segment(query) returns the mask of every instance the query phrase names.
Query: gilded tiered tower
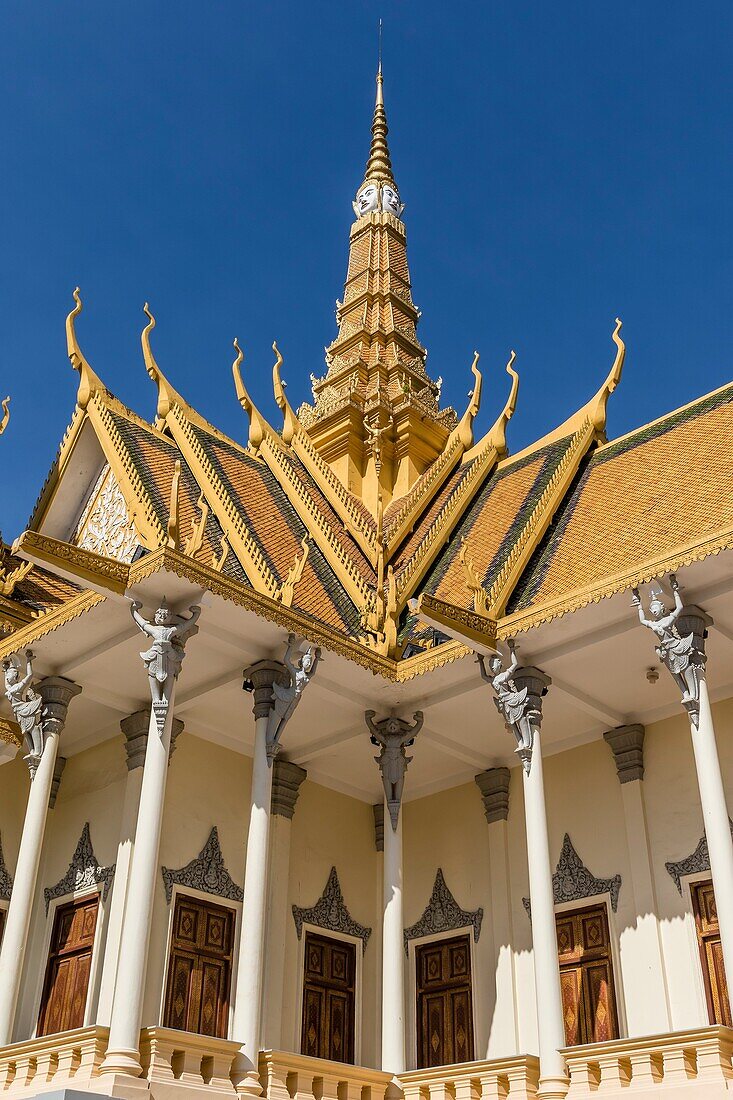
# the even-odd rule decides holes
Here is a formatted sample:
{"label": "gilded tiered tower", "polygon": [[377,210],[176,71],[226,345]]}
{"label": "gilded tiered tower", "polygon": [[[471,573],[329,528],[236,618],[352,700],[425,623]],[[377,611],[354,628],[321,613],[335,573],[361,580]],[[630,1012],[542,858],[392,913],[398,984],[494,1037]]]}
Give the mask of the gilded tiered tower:
{"label": "gilded tiered tower", "polygon": [[326,350],[327,371],[322,378],[313,378],[313,405],[303,404],[297,414],[316,448],[344,484],[376,515],[381,497],[382,507],[406,494],[443,449],[456,420],[453,408],[440,409],[441,382],[432,380],[426,372],[427,353],[417,338],[418,310],[412,300],[403,210],[393,172],[387,139],[388,132],[380,64],[377,76],[371,146],[364,176],[353,204],[356,219],[351,228],[349,258],[343,302],[337,302],[338,336]]}

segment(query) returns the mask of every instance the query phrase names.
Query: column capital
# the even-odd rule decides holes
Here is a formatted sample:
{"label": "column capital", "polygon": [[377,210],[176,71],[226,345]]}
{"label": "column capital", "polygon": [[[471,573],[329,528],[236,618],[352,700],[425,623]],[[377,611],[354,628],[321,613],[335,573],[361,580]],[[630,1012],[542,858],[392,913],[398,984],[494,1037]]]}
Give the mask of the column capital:
{"label": "column capital", "polygon": [[423,714],[419,711],[415,712],[412,722],[391,715],[375,722],[375,711],[365,711],[365,721],[370,734],[371,743],[380,748],[379,756],[375,757],[380,771],[393,830],[397,830],[399,815],[406,772],[412,757],[408,757],[405,750],[413,744],[423,724]]}
{"label": "column capital", "polygon": [[497,767],[485,770],[474,777],[474,781],[480,790],[486,819],[489,824],[498,821],[507,820],[509,807],[510,770],[505,767]]}
{"label": "column capital", "polygon": [[[128,772],[144,766],[149,728],[151,707],[146,707],[128,716],[120,721],[120,727],[125,739],[126,761]],[[177,737],[183,732],[185,722],[174,717],[172,722],[169,755],[169,763],[175,750]]]}
{"label": "column capital", "polygon": [[49,676],[42,679],[37,686],[43,700],[43,727],[45,736],[51,733],[61,733],[66,723],[69,705],[73,699],[81,693],[82,689],[79,685],[64,677],[56,676]]}
{"label": "column capital", "polygon": [[273,765],[273,776],[271,800],[271,814],[292,820],[299,795],[300,787],[307,777],[307,771],[293,762],[276,758]]}
{"label": "column capital", "polygon": [[277,683],[284,687],[290,683],[290,676],[285,666],[281,661],[270,659],[262,659],[248,666],[243,672],[243,690],[253,694],[253,711],[255,719],[268,717],[270,713],[274,699],[273,684]]}
{"label": "column capital", "polygon": [[619,781],[622,784],[638,780],[643,780],[644,774],[643,748],[645,733],[645,726],[637,723],[617,727],[604,733],[604,739],[613,753]]}

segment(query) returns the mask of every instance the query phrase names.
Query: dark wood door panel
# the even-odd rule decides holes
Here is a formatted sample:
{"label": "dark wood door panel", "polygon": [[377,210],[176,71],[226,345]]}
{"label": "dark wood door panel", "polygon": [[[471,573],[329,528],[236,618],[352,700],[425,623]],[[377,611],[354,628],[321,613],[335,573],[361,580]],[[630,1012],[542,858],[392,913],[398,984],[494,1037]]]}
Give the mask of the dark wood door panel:
{"label": "dark wood door panel", "polygon": [[354,1064],[356,948],[353,944],[307,931],[304,955],[304,982],[301,1036],[301,1052],[307,1055]]}
{"label": "dark wood door panel", "polygon": [[59,906],[55,913],[38,1023],[38,1035],[50,1034],[82,1027],[84,1023],[98,910],[97,895]]}
{"label": "dark wood door panel", "polygon": [[195,1033],[224,1038],[227,1033],[231,978],[234,923],[234,911],[227,908],[179,894],[176,899],[164,1011],[164,1026]]}
{"label": "dark wood door panel", "polygon": [[593,906],[556,915],[557,939],[566,1045],[570,1046],[610,1040],[618,1037],[618,1027],[609,928],[605,906]]}
{"label": "dark wood door panel", "polygon": [[470,943],[468,936],[461,936],[444,941],[418,946],[416,950],[417,1004],[417,1054],[418,1068],[428,1068],[473,1060],[474,1054]]}
{"label": "dark wood door panel", "polygon": [[727,980],[722,953],[718,916],[712,882],[706,881],[691,884],[691,893],[710,1023],[722,1024],[729,1027],[733,1026]]}

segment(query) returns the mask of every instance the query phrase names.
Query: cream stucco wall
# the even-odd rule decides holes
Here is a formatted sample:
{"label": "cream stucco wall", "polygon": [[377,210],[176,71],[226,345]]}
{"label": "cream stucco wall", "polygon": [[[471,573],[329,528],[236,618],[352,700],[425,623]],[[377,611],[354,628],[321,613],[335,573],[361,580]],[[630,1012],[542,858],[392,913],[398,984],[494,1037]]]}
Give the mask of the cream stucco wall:
{"label": "cream stucco wall", "polygon": [[[622,1035],[653,1031],[650,1021],[668,1019],[670,1028],[694,1027],[708,1022],[688,891],[679,894],[664,864],[691,854],[703,831],[687,719],[682,715],[647,728],[644,783],[620,786],[611,751],[602,740],[544,759],[551,858],[555,866],[567,831],[584,864],[599,878],[622,876],[617,913],[609,913]],[[506,823],[486,824],[478,788],[470,783],[403,806],[405,923],[416,922],[426,907],[439,866],[459,906],[484,911],[481,935],[472,948],[476,1058],[537,1051],[531,929],[522,901],[528,891],[521,769],[514,767],[511,776],[509,817]],[[280,818],[272,830],[280,874],[287,874],[287,902],[280,942],[269,944],[270,953],[281,952],[285,965],[266,967],[263,1043],[298,1049],[302,987],[302,953],[291,912],[292,905],[311,907],[320,897],[332,866],[336,866],[346,905],[355,920],[373,929],[360,971],[358,1056],[364,1065],[378,1066],[380,1054],[381,856],[375,849],[372,806],[305,780],[292,824]],[[52,917],[45,914],[43,890],[64,876],[85,822],[89,822],[96,857],[102,866],[116,861],[127,776],[123,739],[118,737],[69,759],[55,809],[49,815],[16,1025],[17,1038],[34,1031]],[[216,824],[226,865],[237,884],[243,882],[251,764],[249,758],[184,732],[169,769],[159,863],[177,869],[197,856]],[[29,781],[25,763],[20,757],[0,767],[0,836],[8,869],[14,871]],[[143,1024],[159,1023],[165,978],[170,913],[160,875],[157,879]],[[726,780],[733,778],[733,699],[714,706],[721,762]],[[408,1023],[408,1064],[415,1064],[414,973],[409,963],[405,1010]],[[95,1019],[108,907],[103,908],[90,1010]],[[639,855],[648,851],[649,883],[644,885]],[[507,912],[500,929],[494,922],[502,904]],[[652,945],[663,964],[655,975]]]}

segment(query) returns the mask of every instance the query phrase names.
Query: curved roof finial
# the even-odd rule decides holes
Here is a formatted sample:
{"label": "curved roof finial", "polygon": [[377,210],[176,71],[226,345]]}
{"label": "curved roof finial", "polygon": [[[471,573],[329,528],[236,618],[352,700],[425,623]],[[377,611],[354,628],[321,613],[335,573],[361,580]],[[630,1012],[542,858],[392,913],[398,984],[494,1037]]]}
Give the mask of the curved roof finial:
{"label": "curved roof finial", "polygon": [[516,358],[516,352],[512,349],[505,371],[510,375],[512,382],[509,395],[503,410],[489,433],[489,439],[499,458],[505,457],[508,453],[506,441],[506,428],[515,411],[516,407],[519,384],[519,376],[513,365]]}
{"label": "curved roof finial", "polygon": [[618,385],[621,379],[625,357],[625,344],[620,335],[622,321],[617,317],[615,321],[615,328],[611,336],[617,348],[615,360],[603,385],[597,394],[593,402],[595,407],[590,415],[596,432],[600,434],[605,434],[608,398]]}
{"label": "curved roof finial", "polygon": [[78,285],[73,292],[75,306],[68,315],[66,320],[67,351],[72,367],[80,374],[80,379],[77,394],[77,404],[81,409],[85,409],[93,395],[98,391],[105,388],[81,351],[75,332],[75,319],[82,312],[83,306]]}
{"label": "curved roof finial", "polygon": [[156,320],[150,309],[149,304],[145,301],[143,309],[149,320],[141,334],[141,345],[147,373],[158,389],[157,418],[156,427],[161,428],[174,405],[184,406],[185,403],[176,390],[172,387],[159,367],[152,351],[150,340],[150,334],[156,326]]}
{"label": "curved roof finial", "polygon": [[3,414],[2,421],[0,421],[0,435],[2,435],[6,429],[10,418],[10,413],[9,406],[11,398],[7,395],[0,403],[3,410]]}
{"label": "curved roof finial", "polygon": [[235,360],[232,365],[232,369],[237,397],[249,420],[249,449],[256,458],[265,435],[269,429],[268,425],[255,406],[244,383],[241,370],[241,366],[244,357],[236,336],[233,345],[237,353]]}
{"label": "curved roof finial", "polygon": [[282,439],[285,444],[290,444],[300,425],[297,417],[290,404],[285,392],[286,383],[281,380],[280,369],[283,363],[283,359],[275,341],[273,341],[272,348],[276,355],[276,361],[273,367],[273,389],[276,403],[283,413],[284,419],[282,434]]}
{"label": "curved roof finial", "polygon": [[482,374],[478,367],[480,356],[479,351],[475,351],[471,369],[474,376],[474,384],[473,389],[469,396],[469,403],[463,416],[457,428],[459,438],[464,451],[468,450],[471,446],[473,441],[473,422],[480,408],[482,385]]}

